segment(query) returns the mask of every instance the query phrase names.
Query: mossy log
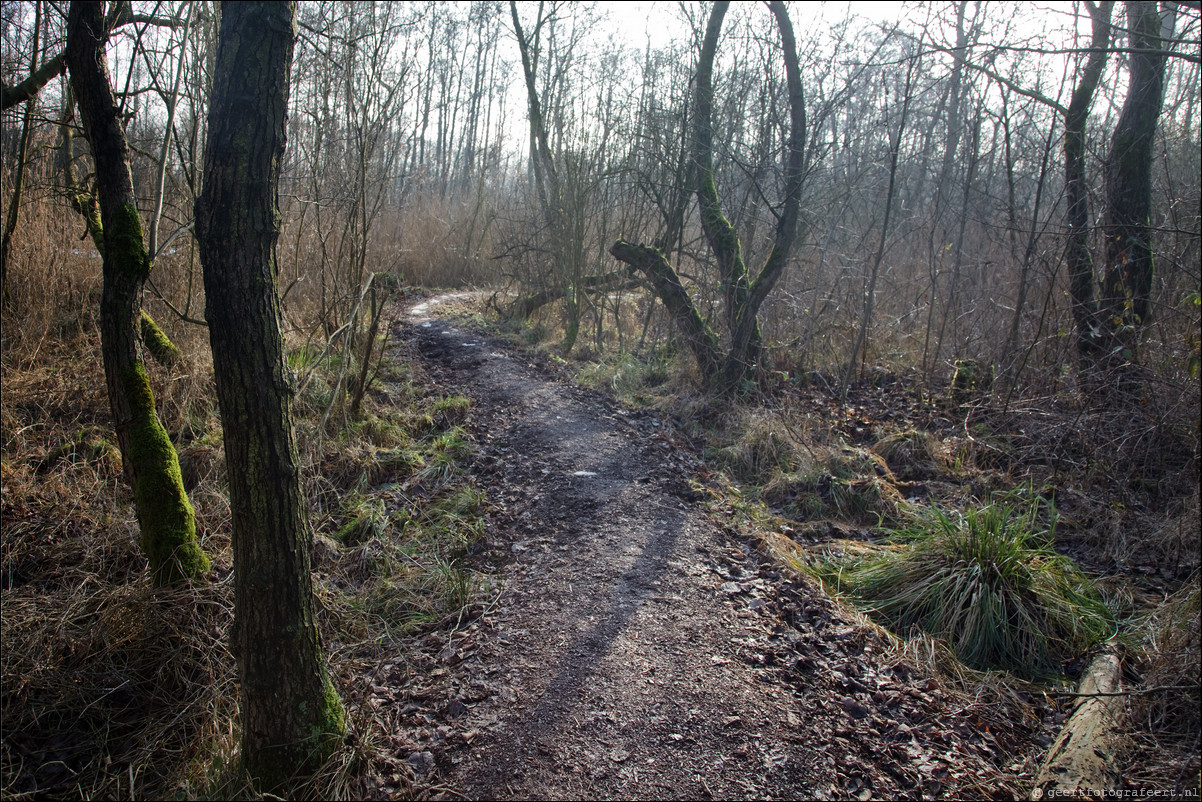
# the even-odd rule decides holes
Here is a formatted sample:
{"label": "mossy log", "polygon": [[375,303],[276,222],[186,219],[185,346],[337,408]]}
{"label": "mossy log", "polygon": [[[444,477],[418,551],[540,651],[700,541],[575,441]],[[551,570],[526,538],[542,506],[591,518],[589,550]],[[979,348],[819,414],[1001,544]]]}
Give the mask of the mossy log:
{"label": "mossy log", "polygon": [[1123,712],[1123,697],[1118,695],[1121,688],[1121,664],[1114,654],[1101,654],[1093,660],[1079,686],[1079,701],[1045,758],[1030,798],[1038,801],[1052,795],[1077,799],[1098,799],[1103,790],[1116,788],[1119,778],[1114,756],[1119,738],[1116,725]]}

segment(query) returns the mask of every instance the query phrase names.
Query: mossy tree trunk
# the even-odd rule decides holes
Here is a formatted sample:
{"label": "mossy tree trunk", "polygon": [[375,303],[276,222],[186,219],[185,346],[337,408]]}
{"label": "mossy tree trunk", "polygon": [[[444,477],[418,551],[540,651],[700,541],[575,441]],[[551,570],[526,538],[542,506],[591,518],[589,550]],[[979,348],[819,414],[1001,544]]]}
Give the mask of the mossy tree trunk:
{"label": "mossy tree trunk", "polygon": [[235,576],[235,648],[241,683],[242,753],[246,769],[268,789],[284,789],[331,754],[345,730],[344,711],[329,679],[314,617],[310,557],[312,536],[300,484],[297,449],[292,426],[290,385],[280,327],[276,248],[279,232],[278,183],[285,142],[289,71],[296,37],[294,3],[223,2],[204,164],[204,186],[196,205],[196,223],[206,291],[208,320],[229,477]]}
{"label": "mossy tree trunk", "polygon": [[720,395],[735,391],[752,373],[760,356],[761,340],[758,311],[781,276],[797,236],[806,128],[805,104],[793,29],[783,2],[768,3],[781,36],[790,106],[790,129],[784,168],[784,191],[772,247],[758,274],[753,278],[744,261],[738,233],[724,215],[714,180],[712,111],[713,103],[713,67],[721,28],[729,2],[714,4],[707,26],[697,70],[691,160],[704,233],[717,262],[724,302],[729,345],[725,355],[710,351],[710,343],[717,339],[700,321],[700,315],[676,273],[660,251],[620,240],[609,252],[650,279],[657,294],[689,341],[704,378]]}
{"label": "mossy tree trunk", "polygon": [[151,265],[144,243],[140,217],[136,207],[126,141],[109,79],[105,46],[107,35],[102,2],[74,1],[69,9],[66,60],[84,131],[92,149],[100,213],[103,265],[103,290],[100,313],[102,349],[108,395],[126,475],[132,484],[144,551],[156,584],[166,584],[197,577],[209,569],[209,560],[197,544],[194,514],[182,482],[176,450],[156,415],[154,396],[137,347],[142,319],[141,296]]}
{"label": "mossy tree trunk", "polygon": [[692,302],[677,272],[659,249],[649,246],[632,244],[620,239],[611,247],[610,252],[616,259],[643,273],[651,282],[657,296],[665,306],[674,324],[683,335],[694,357],[702,376],[712,377],[717,375],[722,363],[721,345],[718,338],[706,324]]}

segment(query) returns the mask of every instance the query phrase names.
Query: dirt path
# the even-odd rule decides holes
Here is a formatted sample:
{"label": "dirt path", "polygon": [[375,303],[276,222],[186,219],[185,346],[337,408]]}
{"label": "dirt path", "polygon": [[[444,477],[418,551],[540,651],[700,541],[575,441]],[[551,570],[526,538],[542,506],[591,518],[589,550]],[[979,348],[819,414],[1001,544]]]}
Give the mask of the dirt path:
{"label": "dirt path", "polygon": [[884,798],[1015,792],[999,785],[1005,750],[983,722],[982,709],[949,704],[940,691],[904,665],[880,658],[882,647],[871,634],[838,619],[827,600],[763,567],[752,548],[721,528],[694,498],[686,480],[698,465],[653,418],[626,412],[608,400],[558,381],[523,356],[432,315],[424,305],[396,324],[398,336],[415,340],[426,369],[445,387],[473,399],[469,428],[479,447],[474,471],[493,503],[486,543],[474,558],[477,569],[492,575],[491,603],[484,612],[449,635],[432,635],[395,703],[402,750],[432,796],[480,798]]}

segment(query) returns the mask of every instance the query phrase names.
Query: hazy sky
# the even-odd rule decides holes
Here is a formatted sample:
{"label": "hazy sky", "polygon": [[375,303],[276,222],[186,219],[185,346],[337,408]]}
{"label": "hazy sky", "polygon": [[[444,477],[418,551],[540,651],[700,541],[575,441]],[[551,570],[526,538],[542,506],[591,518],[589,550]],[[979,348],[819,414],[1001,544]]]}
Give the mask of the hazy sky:
{"label": "hazy sky", "polygon": [[[650,36],[653,47],[663,44],[672,38],[681,35],[683,28],[678,18],[678,3],[662,0],[653,3],[648,0],[637,0],[633,2],[603,2],[598,5],[608,12],[620,31],[627,34],[636,33],[641,37]],[[848,2],[838,2],[807,3],[803,6],[794,6],[791,16],[800,36],[801,28],[811,26],[819,19],[843,19],[851,15],[863,17],[872,21],[892,20],[897,18],[903,10],[903,3],[898,0],[867,0]],[[804,7],[807,18],[802,19],[799,12]]]}

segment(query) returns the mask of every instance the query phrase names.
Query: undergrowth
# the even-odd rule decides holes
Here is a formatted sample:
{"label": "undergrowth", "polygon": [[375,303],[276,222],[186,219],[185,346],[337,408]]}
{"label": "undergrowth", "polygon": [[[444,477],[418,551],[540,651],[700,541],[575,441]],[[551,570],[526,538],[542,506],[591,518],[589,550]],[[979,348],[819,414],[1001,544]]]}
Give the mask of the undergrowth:
{"label": "undergrowth", "polygon": [[[137,543],[136,519],[112,435],[94,327],[62,340],[48,340],[30,357],[26,340],[6,336],[2,412],[3,547],[0,556],[4,733],[0,754],[0,790],[6,800],[48,796],[94,798],[257,798],[254,788],[238,769],[238,695],[235,661],[228,648],[233,612],[229,511],[220,431],[203,331],[168,330],[184,356],[170,371],[152,366],[161,416],[181,453],[181,468],[196,511],[201,546],[214,558],[212,571],[195,588],[151,588]],[[301,470],[314,532],[314,576],[323,646],[348,715],[348,743],[315,777],[299,778],[294,794],[303,798],[361,798],[372,788],[408,795],[411,771],[386,748],[386,733],[368,705],[371,678],[385,661],[406,670],[404,656],[419,635],[460,618],[481,588],[461,560],[481,533],[480,516],[488,501],[463,473],[473,447],[461,427],[471,406],[465,398],[440,396],[395,353],[380,366],[357,421],[336,408],[339,363],[295,352],[289,361],[298,374],[314,371],[294,408],[304,463]],[[69,354],[74,370],[61,370]]]}

